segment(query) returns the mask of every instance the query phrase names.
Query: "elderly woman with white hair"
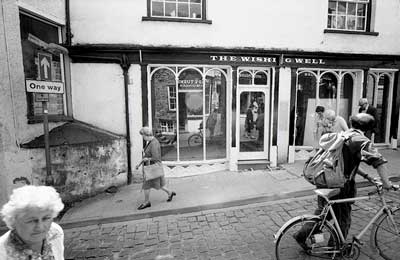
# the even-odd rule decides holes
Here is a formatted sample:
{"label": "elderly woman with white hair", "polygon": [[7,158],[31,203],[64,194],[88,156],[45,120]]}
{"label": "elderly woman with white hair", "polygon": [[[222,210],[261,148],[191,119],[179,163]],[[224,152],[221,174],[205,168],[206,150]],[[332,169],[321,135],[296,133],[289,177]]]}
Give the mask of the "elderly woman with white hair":
{"label": "elderly woman with white hair", "polygon": [[13,190],[9,200],[2,208],[1,212],[2,218],[10,230],[0,237],[0,260],[10,259],[51,260],[64,260],[64,236],[62,228],[52,221],[64,207],[58,192],[53,187],[45,186],[37,186],[27,185]]}
{"label": "elderly woman with white hair", "polygon": [[[143,159],[136,167],[137,170],[142,164],[146,165],[159,164],[161,165],[161,147],[159,141],[153,135],[151,128],[147,127],[143,127],[139,132],[143,139],[146,143],[145,147],[143,151]],[[154,179],[144,180],[142,188],[144,190],[145,200],[138,208],[138,210],[142,210],[146,208],[151,207],[150,196],[150,189],[153,188],[158,190],[160,189],[167,193],[168,197],[166,202],[170,202],[176,194],[174,191],[171,191],[166,188],[166,181],[164,176],[161,176]]]}

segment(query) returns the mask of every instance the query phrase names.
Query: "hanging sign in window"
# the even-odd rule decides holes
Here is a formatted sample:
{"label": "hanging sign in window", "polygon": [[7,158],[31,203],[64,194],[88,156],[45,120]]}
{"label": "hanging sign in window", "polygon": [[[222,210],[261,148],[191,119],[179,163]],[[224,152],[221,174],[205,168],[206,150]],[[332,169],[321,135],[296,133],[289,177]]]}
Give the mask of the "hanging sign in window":
{"label": "hanging sign in window", "polygon": [[178,81],[178,85],[179,89],[202,89],[203,85],[203,81],[200,79],[183,79],[185,80],[180,80]]}

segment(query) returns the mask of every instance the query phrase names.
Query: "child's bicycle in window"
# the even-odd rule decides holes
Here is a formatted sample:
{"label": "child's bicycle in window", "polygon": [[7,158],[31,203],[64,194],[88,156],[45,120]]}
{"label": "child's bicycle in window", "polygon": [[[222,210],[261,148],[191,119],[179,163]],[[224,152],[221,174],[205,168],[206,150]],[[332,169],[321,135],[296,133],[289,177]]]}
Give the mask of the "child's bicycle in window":
{"label": "child's bicycle in window", "polygon": [[[289,260],[294,259],[298,260],[307,259],[358,259],[360,252],[361,238],[367,231],[369,227],[372,227],[370,237],[371,248],[386,260],[396,260],[400,259],[400,210],[399,206],[394,207],[388,205],[384,195],[385,191],[381,183],[368,177],[368,180],[374,184],[377,189],[371,192],[367,196],[345,199],[331,200],[329,198],[338,194],[339,189],[318,189],[314,192],[325,199],[327,203],[320,215],[306,215],[295,217],[285,223],[275,235],[275,252],[277,260]],[[338,223],[337,219],[333,210],[332,205],[336,203],[344,203],[371,199],[372,194],[379,198],[381,203],[381,207],[358,235],[354,236],[351,242],[346,242]],[[306,223],[311,231],[308,235],[304,245],[300,246],[295,239],[294,234]],[[328,214],[332,215],[333,225],[327,220]],[[398,184],[392,190],[398,190]]]}

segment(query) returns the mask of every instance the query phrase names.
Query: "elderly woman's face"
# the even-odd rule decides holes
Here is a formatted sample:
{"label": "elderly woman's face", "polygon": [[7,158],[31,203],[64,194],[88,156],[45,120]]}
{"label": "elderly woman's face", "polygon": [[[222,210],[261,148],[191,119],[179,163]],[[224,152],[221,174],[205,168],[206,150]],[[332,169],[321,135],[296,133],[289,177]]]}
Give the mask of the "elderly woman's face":
{"label": "elderly woman's face", "polygon": [[19,214],[16,219],[15,224],[15,229],[20,238],[27,244],[32,244],[40,242],[45,238],[50,228],[53,219],[51,210],[45,210],[38,208],[27,208],[24,212]]}

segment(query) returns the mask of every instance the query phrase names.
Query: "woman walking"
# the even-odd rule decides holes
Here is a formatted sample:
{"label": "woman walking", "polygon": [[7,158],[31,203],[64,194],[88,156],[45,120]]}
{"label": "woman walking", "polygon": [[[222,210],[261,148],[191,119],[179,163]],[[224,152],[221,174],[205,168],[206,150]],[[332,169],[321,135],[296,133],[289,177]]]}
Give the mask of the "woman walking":
{"label": "woman walking", "polygon": [[[146,143],[145,147],[143,151],[143,159],[136,167],[137,170],[142,164],[145,166],[156,164],[160,164],[160,167],[162,167],[161,162],[161,147],[159,142],[153,135],[152,130],[148,127],[143,127],[139,132],[143,139]],[[158,190],[160,189],[167,193],[168,197],[167,202],[170,202],[176,194],[174,191],[171,191],[166,188],[166,181],[164,175],[161,176],[154,179],[148,180],[144,179],[142,188],[144,191],[145,201],[138,207],[138,211],[146,208],[151,207],[150,196],[150,189],[153,188]]]}

